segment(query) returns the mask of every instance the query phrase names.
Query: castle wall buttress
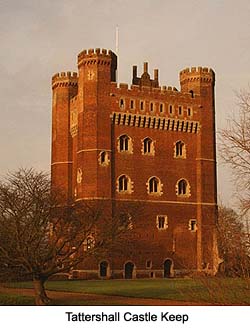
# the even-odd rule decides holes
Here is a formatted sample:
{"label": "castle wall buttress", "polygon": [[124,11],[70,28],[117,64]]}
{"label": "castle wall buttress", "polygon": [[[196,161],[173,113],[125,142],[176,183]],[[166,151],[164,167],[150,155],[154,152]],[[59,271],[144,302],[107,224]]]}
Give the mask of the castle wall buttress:
{"label": "castle wall buttress", "polygon": [[54,75],[52,79],[53,98],[52,113],[52,152],[51,167],[52,187],[63,192],[67,201],[72,198],[72,168],[73,164],[72,137],[70,133],[70,99],[77,94],[77,87],[78,79],[76,73],[66,72],[68,73],[62,72],[63,73]]}
{"label": "castle wall buttress", "polygon": [[84,190],[78,182],[79,187],[77,195],[77,199],[94,198],[111,198],[111,166],[110,162],[111,158],[111,131],[110,108],[110,83],[116,69],[114,61],[114,57],[113,53],[98,49],[94,50],[84,51],[78,55],[79,81],[78,104],[79,105],[78,120],[78,139],[77,162],[77,167],[78,171],[82,171],[82,182],[84,185]]}
{"label": "castle wall buttress", "polygon": [[215,121],[214,87],[215,81],[215,76],[213,70],[200,67],[182,70],[180,74],[181,91],[190,93],[194,96],[197,95],[199,99],[199,106],[200,110],[199,115],[202,128],[197,138],[197,164],[196,168],[197,178],[197,217],[198,223],[197,250],[198,254],[197,265],[197,269],[200,270],[208,265],[211,269],[215,267],[216,259],[214,250],[216,237],[215,237],[217,217],[217,191],[216,168]]}

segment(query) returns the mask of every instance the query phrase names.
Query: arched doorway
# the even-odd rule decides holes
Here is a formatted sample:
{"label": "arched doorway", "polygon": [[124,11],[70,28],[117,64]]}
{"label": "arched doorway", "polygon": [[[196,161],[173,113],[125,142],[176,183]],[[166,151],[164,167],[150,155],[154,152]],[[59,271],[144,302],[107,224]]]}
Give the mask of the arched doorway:
{"label": "arched doorway", "polygon": [[100,264],[99,268],[100,276],[101,277],[107,277],[108,273],[108,262],[106,261],[102,261]]}
{"label": "arched doorway", "polygon": [[125,265],[125,279],[131,279],[133,278],[134,264],[131,262],[127,262]]}
{"label": "arched doorway", "polygon": [[172,264],[173,264],[172,260],[168,259],[167,258],[164,262],[164,278],[168,278],[171,277],[172,271]]}

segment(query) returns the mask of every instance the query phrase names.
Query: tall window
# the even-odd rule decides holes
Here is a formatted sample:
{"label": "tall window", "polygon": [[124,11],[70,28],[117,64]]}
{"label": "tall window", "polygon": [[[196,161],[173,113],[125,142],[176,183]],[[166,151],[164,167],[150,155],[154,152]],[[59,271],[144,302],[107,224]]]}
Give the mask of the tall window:
{"label": "tall window", "polygon": [[105,166],[107,166],[109,164],[109,160],[108,153],[105,151],[101,151],[103,152],[100,152],[98,160],[100,165]]}
{"label": "tall window", "polygon": [[94,237],[90,235],[91,236],[86,237],[88,238],[84,241],[84,251],[86,251],[94,248],[95,244],[95,242]]}
{"label": "tall window", "polygon": [[169,114],[172,115],[173,113],[173,105],[169,105]]}
{"label": "tall window", "polygon": [[178,194],[181,195],[185,195],[187,191],[187,182],[183,179],[184,180],[180,180],[178,184]]}
{"label": "tall window", "polygon": [[140,110],[144,110],[144,101],[140,101]]}
{"label": "tall window", "polygon": [[119,152],[130,152],[131,154],[132,150],[132,142],[131,138],[126,135],[121,135],[123,136],[120,136],[118,140],[119,140],[118,143],[118,148]]}
{"label": "tall window", "polygon": [[135,101],[134,100],[130,100],[130,108],[133,109],[135,108]]}
{"label": "tall window", "polygon": [[162,230],[167,228],[168,226],[167,216],[165,215],[158,215],[156,221],[156,225],[159,230]]}
{"label": "tall window", "polygon": [[126,175],[120,175],[122,176],[118,177],[117,184],[117,191],[120,193],[132,193],[132,183],[130,178]]}
{"label": "tall window", "polygon": [[175,151],[174,156],[177,158],[186,158],[186,147],[184,143],[185,142],[179,141],[177,141],[175,145]]}
{"label": "tall window", "polygon": [[149,107],[151,112],[155,111],[154,110],[154,103],[152,102],[150,102],[150,107]]}
{"label": "tall window", "polygon": [[192,232],[196,232],[197,230],[197,220],[196,219],[193,219],[189,220],[189,230]]}
{"label": "tall window", "polygon": [[125,107],[125,102],[123,98],[121,98],[119,102],[119,105],[121,109],[124,109]]}
{"label": "tall window", "polygon": [[161,195],[163,193],[162,190],[162,186],[163,186],[160,181],[157,177],[152,177],[148,180],[147,184],[147,188],[148,194],[152,194],[155,195],[153,194]]}
{"label": "tall window", "polygon": [[190,186],[186,179],[182,179],[177,182],[176,192],[178,196],[182,196],[189,197],[190,195]]}
{"label": "tall window", "polygon": [[122,191],[127,191],[128,189],[128,178],[124,175],[122,176],[120,176],[118,181],[119,183],[119,189],[120,193]]}
{"label": "tall window", "polygon": [[148,138],[145,138],[143,141],[143,154],[153,154],[154,150],[153,142],[152,139]]}

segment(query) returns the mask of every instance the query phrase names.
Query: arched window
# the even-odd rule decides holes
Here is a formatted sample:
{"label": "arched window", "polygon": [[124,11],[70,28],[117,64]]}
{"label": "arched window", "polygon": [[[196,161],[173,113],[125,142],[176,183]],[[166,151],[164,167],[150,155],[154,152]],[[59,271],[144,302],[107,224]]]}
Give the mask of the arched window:
{"label": "arched window", "polygon": [[118,148],[119,152],[125,152],[132,153],[132,141],[130,137],[126,135],[123,135],[118,138]]}
{"label": "arched window", "polygon": [[100,152],[98,160],[99,160],[99,164],[103,166],[107,166],[109,164],[109,160],[108,153],[105,151],[101,151],[103,152]]}
{"label": "arched window", "polygon": [[178,184],[178,195],[186,195],[187,189],[187,182],[183,179],[184,180],[180,180]]}
{"label": "arched window", "polygon": [[117,191],[120,193],[132,193],[132,183],[130,178],[126,175],[122,175],[118,177],[117,184]]}
{"label": "arched window", "polygon": [[154,146],[153,142],[151,138],[146,138],[143,140],[143,144],[142,153],[145,154],[150,154],[150,155],[154,154]]}
{"label": "arched window", "polygon": [[160,181],[159,178],[155,177],[151,177],[148,181],[147,184],[147,188],[148,194],[154,194],[161,195],[163,193],[162,190],[162,186],[163,186]]}
{"label": "arched window", "polygon": [[84,242],[84,251],[86,251],[94,248],[95,244],[95,242],[94,237],[90,235],[91,236],[88,236]]}
{"label": "arched window", "polygon": [[190,186],[187,180],[183,179],[182,179],[177,182],[176,192],[178,196],[182,196],[189,197],[190,195]]}
{"label": "arched window", "polygon": [[149,182],[149,192],[152,193],[157,193],[159,189],[159,182],[156,177],[154,177],[150,179]]}
{"label": "arched window", "polygon": [[175,145],[174,156],[174,157],[179,158],[186,158],[186,147],[185,143],[181,141],[177,141]]}
{"label": "arched window", "polygon": [[191,90],[188,92],[191,94],[191,98],[194,98],[194,92],[195,91]]}
{"label": "arched window", "polygon": [[127,191],[128,189],[128,178],[124,175],[122,176],[120,176],[118,181],[119,183],[119,191]]}
{"label": "arched window", "polygon": [[108,262],[106,261],[102,261],[99,266],[99,271],[100,277],[106,277],[108,276],[109,266]]}

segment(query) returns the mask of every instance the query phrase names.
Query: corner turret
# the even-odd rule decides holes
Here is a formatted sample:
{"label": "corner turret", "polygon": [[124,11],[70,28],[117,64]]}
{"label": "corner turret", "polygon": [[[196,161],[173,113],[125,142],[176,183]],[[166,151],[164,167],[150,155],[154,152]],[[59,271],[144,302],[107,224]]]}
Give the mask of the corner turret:
{"label": "corner turret", "polygon": [[205,96],[207,95],[207,90],[212,88],[212,90],[213,90],[215,82],[215,74],[213,70],[205,67],[192,67],[191,69],[187,68],[181,71],[180,74],[180,78],[181,92],[188,93],[190,93],[193,97],[198,94],[198,95]]}
{"label": "corner turret", "polygon": [[96,49],[92,49],[84,50],[78,55],[78,65],[79,71],[82,66],[87,67],[90,69],[93,67],[99,68],[103,67],[103,71],[105,71],[109,73],[109,81],[116,82],[117,59],[117,55],[110,50],[109,50],[97,48]]}

